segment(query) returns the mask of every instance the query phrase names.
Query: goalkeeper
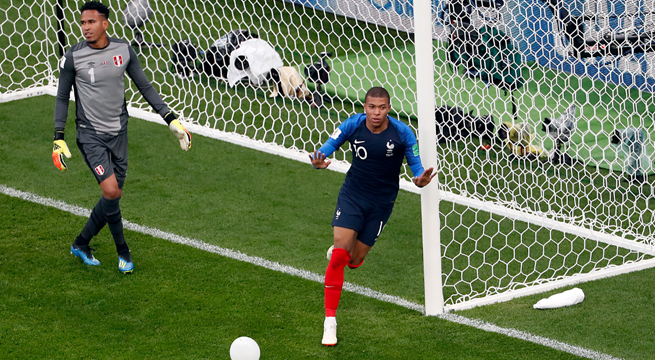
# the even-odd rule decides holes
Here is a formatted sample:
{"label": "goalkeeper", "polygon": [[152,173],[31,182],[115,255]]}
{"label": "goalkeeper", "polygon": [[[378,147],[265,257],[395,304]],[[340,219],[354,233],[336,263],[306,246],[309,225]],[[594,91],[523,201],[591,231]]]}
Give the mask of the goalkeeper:
{"label": "goalkeeper", "polygon": [[342,123],[321,148],[310,155],[311,164],[318,169],[325,169],[331,162],[325,159],[348,140],[353,154],[352,163],[340,190],[332,223],[334,238],[334,246],[328,252],[329,262],[325,277],[325,301],[326,317],[324,323],[323,345],[332,346],[337,343],[336,330],[336,313],[344,280],[344,267],[356,268],[362,265],[365,257],[380,235],[392,211],[399,189],[399,177],[403,161],[405,157],[414,175],[414,182],[419,188],[428,185],[436,174],[432,168],[424,170],[419,156],[416,138],[410,127],[403,123],[387,116],[390,110],[390,95],[383,87],[373,87],[366,93],[364,106],[365,114],[355,114]]}
{"label": "goalkeeper", "polygon": [[106,31],[109,24],[110,9],[98,1],[88,1],[80,9],[80,23],[85,40],[71,47],[60,61],[60,73],[56,99],[54,120],[55,130],[52,156],[54,164],[59,170],[67,171],[64,156],[70,158],[71,154],[64,140],[64,130],[67,119],[70,91],[75,86],[77,144],[84,159],[100,185],[102,196],[95,206],[86,224],[71,246],[71,253],[80,258],[88,265],[101,265],[93,256],[89,245],[90,241],[104,226],[108,225],[118,251],[118,268],[123,273],[131,273],[134,267],[129,248],[124,238],[120,206],[120,201],[128,167],[128,148],[127,125],[129,117],[126,106],[124,73],[128,74],[143,96],[156,112],[161,115],[179,140],[182,150],[191,149],[191,136],[166,105],[145,75],[135,52],[126,41],[106,36]]}

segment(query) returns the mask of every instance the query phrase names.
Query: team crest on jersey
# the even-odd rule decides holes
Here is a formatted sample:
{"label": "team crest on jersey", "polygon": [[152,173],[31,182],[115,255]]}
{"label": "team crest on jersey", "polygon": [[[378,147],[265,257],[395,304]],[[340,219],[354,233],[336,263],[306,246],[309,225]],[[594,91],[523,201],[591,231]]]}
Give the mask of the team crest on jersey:
{"label": "team crest on jersey", "polygon": [[391,157],[394,155],[393,152],[394,147],[395,149],[395,144],[392,143],[392,140],[389,140],[386,144],[387,149],[386,156],[387,157]]}
{"label": "team crest on jersey", "polygon": [[105,171],[102,165],[99,165],[94,168],[94,169],[97,174],[101,176],[102,175],[103,175]]}
{"label": "team crest on jersey", "polygon": [[119,67],[122,66],[123,62],[122,56],[120,55],[116,55],[118,56],[113,56],[114,65]]}

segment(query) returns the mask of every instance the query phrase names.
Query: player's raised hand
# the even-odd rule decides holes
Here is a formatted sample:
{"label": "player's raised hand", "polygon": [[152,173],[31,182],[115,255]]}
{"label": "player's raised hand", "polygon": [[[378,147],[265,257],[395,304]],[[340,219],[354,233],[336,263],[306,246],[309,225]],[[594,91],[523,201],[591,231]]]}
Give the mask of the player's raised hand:
{"label": "player's raised hand", "polygon": [[52,157],[54,165],[61,171],[66,171],[67,167],[64,161],[64,156],[67,158],[71,158],[71,154],[64,140],[60,139],[61,140],[55,140],[53,146]]}
{"label": "player's raised hand", "polygon": [[431,168],[426,169],[423,174],[419,175],[421,176],[414,177],[414,182],[416,186],[421,187],[428,185],[437,174],[434,170],[433,167],[429,167]]}
{"label": "player's raised hand", "polygon": [[[191,148],[192,144],[191,140],[191,136],[187,129],[176,119],[170,122],[169,128],[175,135],[179,139],[181,150],[187,151]],[[165,116],[167,117],[170,116],[171,112]]]}
{"label": "player's raised hand", "polygon": [[312,154],[310,155],[309,156],[313,167],[317,169],[322,169],[326,168],[330,165],[331,161],[328,159],[326,159],[326,155],[317,150]]}

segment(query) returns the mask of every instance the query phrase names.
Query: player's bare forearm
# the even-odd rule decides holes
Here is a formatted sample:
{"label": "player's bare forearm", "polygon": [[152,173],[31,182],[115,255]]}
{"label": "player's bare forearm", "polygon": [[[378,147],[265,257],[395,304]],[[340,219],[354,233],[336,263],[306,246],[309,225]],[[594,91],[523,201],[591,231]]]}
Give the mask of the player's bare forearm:
{"label": "player's bare forearm", "polygon": [[414,182],[416,186],[421,187],[428,185],[437,174],[434,170],[435,169],[431,167],[427,169],[421,175],[414,178]]}
{"label": "player's bare forearm", "polygon": [[316,150],[313,154],[309,155],[310,160],[313,167],[317,169],[324,169],[328,167],[330,165],[331,161],[327,158],[325,154],[320,152],[321,151]]}

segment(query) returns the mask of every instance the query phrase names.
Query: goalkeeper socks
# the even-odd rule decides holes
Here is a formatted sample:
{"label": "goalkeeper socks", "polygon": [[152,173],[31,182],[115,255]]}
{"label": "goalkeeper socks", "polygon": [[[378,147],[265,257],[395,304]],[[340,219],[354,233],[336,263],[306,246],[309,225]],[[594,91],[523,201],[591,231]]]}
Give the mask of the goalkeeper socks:
{"label": "goalkeeper socks", "polygon": [[88,248],[90,241],[90,239],[85,239],[82,235],[78,235],[74,242],[74,243],[77,248],[84,249],[86,250]]}
{"label": "goalkeeper socks", "polygon": [[326,317],[335,317],[341,294],[344,278],[344,269],[348,262],[351,256],[345,249],[335,248],[332,253],[330,261],[326,271],[325,280],[325,301]]}
{"label": "goalkeeper socks", "polygon": [[119,205],[120,197],[111,200],[104,197],[101,198],[103,211],[109,228],[115,242],[118,254],[123,254],[127,251],[130,252],[125,241],[123,230],[122,218]]}
{"label": "goalkeeper socks", "polygon": [[87,246],[92,238],[100,232],[107,222],[106,218],[104,214],[103,205],[103,201],[104,197],[101,198],[94,207],[89,218],[82,231],[75,241],[76,245],[81,246]]}
{"label": "goalkeeper socks", "polygon": [[126,242],[121,243],[123,244],[116,244],[116,247],[118,255],[123,256],[124,256],[125,259],[129,260],[131,259],[130,252],[128,245],[127,246]]}
{"label": "goalkeeper socks", "polygon": [[91,214],[80,235],[76,238],[75,243],[78,247],[87,247],[91,239],[98,234],[105,225],[108,224],[116,245],[118,255],[129,255],[129,249],[125,241],[123,231],[122,218],[119,205],[120,198],[110,200],[102,196],[93,209]]}

